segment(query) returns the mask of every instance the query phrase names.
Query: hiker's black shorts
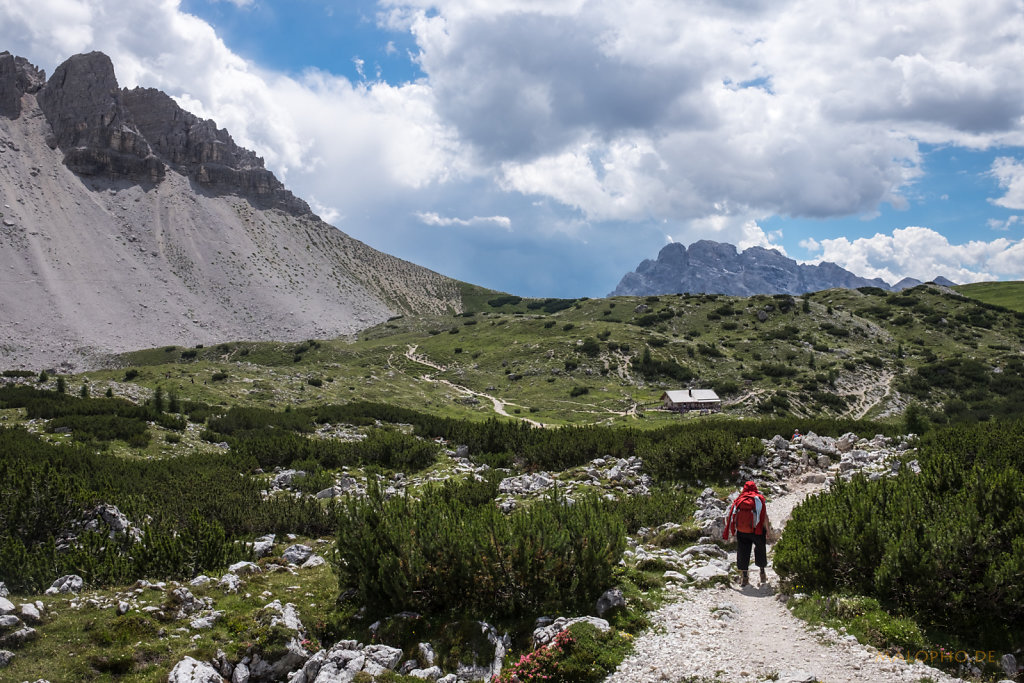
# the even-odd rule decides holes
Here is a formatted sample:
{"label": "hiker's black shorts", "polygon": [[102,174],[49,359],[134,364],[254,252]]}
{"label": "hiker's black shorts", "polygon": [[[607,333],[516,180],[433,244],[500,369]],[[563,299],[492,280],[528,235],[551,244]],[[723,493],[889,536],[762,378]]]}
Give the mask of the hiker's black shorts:
{"label": "hiker's black shorts", "polygon": [[767,566],[766,543],[766,534],[760,534],[737,532],[737,566],[739,570],[744,571],[748,569],[749,565],[751,548],[753,547],[756,567],[764,568]]}

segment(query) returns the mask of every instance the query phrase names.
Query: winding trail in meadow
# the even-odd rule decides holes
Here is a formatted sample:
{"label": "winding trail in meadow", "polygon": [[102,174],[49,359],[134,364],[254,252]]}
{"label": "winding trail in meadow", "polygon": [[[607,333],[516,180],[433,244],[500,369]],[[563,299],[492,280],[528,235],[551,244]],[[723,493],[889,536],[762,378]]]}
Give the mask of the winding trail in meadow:
{"label": "winding trail in meadow", "polygon": [[[830,637],[793,616],[782,602],[776,599],[777,576],[769,565],[767,585],[758,586],[756,567],[751,572],[752,584],[740,590],[739,585],[686,588],[669,583],[669,602],[652,615],[653,628],[636,638],[634,651],[608,679],[605,683],[651,683],[688,681],[761,682],[777,676],[779,681],[818,681],[826,683],[894,682],[911,683],[929,677],[936,683],[953,683],[961,680],[919,663],[908,665],[904,660],[892,660],[856,642],[853,636]],[[793,483],[788,492],[768,502],[769,517],[777,528],[782,528],[794,507],[809,495],[821,489],[821,484]],[[735,549],[730,554],[730,561],[735,562]]]}
{"label": "winding trail in meadow", "polygon": [[[486,399],[491,402],[494,412],[500,415],[523,421],[537,427],[546,427],[543,423],[531,419],[507,413],[507,406],[522,407],[504,401],[492,395],[473,390],[445,379],[441,379],[428,375],[423,375],[419,378],[427,382],[445,385],[460,393],[470,396]],[[416,354],[417,346],[409,345],[404,356],[411,361],[442,372],[446,370],[443,366],[437,365],[422,355]]]}

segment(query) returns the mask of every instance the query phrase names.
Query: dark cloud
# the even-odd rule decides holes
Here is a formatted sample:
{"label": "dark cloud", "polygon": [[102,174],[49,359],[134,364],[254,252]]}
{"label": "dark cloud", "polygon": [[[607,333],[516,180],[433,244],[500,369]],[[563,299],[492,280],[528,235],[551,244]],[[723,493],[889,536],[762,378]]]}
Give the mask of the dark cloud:
{"label": "dark cloud", "polygon": [[463,21],[452,29],[451,42],[443,54],[425,54],[423,64],[437,98],[438,111],[488,159],[527,159],[558,149],[576,140],[583,131],[610,138],[626,130],[643,130],[662,125],[707,127],[709,112],[695,104],[707,66],[701,53],[688,54],[668,65],[635,63],[608,52],[603,31],[575,17],[556,17],[517,13]]}

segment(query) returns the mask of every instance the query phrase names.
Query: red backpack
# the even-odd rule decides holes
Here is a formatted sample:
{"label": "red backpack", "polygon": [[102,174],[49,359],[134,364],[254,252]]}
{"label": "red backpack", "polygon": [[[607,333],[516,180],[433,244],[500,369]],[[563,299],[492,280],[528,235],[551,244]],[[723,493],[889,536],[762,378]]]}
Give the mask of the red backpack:
{"label": "red backpack", "polygon": [[736,502],[734,515],[737,532],[748,533],[755,533],[755,528],[754,518],[755,510],[755,503],[756,499],[752,496],[743,496]]}

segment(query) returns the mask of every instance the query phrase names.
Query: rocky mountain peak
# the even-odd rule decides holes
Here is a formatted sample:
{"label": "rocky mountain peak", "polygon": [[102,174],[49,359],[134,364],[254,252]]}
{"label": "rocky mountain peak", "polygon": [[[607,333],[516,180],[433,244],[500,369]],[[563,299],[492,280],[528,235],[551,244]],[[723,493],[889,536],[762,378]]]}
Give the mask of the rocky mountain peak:
{"label": "rocky mountain peak", "polygon": [[17,118],[21,112],[21,98],[24,94],[37,92],[45,83],[45,73],[34,66],[22,57],[17,57],[4,50],[0,55],[0,114],[9,118]]}
{"label": "rocky mountain peak", "polygon": [[48,143],[64,151],[64,164],[75,173],[155,183],[163,179],[164,165],[153,154],[150,145],[133,124],[130,113],[124,107],[111,60],[100,51],[73,56],[60,65],[37,95],[37,100],[52,130]]}
{"label": "rocky mountain peak", "polygon": [[152,185],[162,183],[169,168],[190,179],[205,192],[213,196],[236,195],[247,199],[258,208],[276,208],[296,216],[313,215],[307,203],[290,193],[255,153],[237,145],[226,130],[219,129],[213,120],[203,120],[182,109],[168,94],[150,88],[120,89],[110,57],[100,51],[73,56],[57,67],[50,79],[24,59],[0,52],[0,114],[14,120],[21,116],[22,96],[33,93],[52,131],[46,142],[64,153],[64,165],[77,174]]}
{"label": "rocky mountain peak", "polygon": [[883,280],[861,278],[833,263],[825,262],[818,265],[802,265],[773,249],[752,247],[740,252],[731,244],[702,240],[691,244],[688,250],[683,244],[673,243],[662,248],[656,261],[644,260],[634,272],[626,274],[611,295],[650,295],[682,292],[701,293],[716,293],[740,296],[760,294],[798,294],[837,287],[853,288],[865,286],[889,288]]}
{"label": "rocky mountain peak", "polygon": [[279,208],[295,215],[311,214],[309,206],[286,189],[264,165],[264,161],[253,152],[237,145],[226,130],[218,128],[213,120],[204,120],[182,109],[171,97],[159,90],[147,87],[121,91],[122,101],[131,114],[138,129],[162,160],[181,174],[189,177],[206,190],[216,194],[240,194],[249,198],[263,208]]}

